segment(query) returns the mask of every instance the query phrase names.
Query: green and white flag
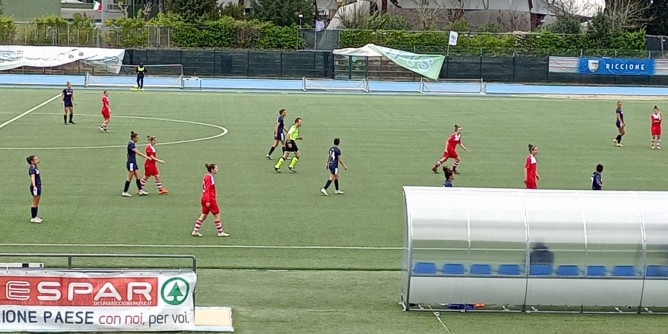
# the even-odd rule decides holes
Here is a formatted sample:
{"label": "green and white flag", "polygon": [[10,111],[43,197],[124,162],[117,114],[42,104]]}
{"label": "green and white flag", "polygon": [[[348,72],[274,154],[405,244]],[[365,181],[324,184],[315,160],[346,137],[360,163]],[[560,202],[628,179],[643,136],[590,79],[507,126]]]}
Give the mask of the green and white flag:
{"label": "green and white flag", "polygon": [[370,57],[385,57],[402,67],[429,78],[433,80],[437,80],[439,76],[445,57],[442,55],[433,55],[417,54],[400,50],[393,49],[372,44],[368,44],[360,48],[354,48],[338,49],[333,51],[334,54],[349,56]]}

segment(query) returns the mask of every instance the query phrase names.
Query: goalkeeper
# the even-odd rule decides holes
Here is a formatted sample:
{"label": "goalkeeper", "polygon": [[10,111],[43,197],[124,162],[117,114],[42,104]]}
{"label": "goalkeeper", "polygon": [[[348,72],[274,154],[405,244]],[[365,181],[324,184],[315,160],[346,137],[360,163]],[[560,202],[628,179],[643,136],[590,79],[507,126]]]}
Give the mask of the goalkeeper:
{"label": "goalkeeper", "polygon": [[144,83],[144,79],[145,75],[147,72],[143,62],[139,62],[141,63],[136,67],[137,79],[136,78],[137,85],[135,86],[135,90],[139,89],[142,91],[144,91],[143,87]]}

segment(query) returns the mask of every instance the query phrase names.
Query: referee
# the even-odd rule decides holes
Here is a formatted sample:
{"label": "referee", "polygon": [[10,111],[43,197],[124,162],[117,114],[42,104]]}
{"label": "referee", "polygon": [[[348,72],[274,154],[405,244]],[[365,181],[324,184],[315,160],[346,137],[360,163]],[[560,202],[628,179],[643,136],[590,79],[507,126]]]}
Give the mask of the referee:
{"label": "referee", "polygon": [[139,62],[141,63],[136,67],[137,78],[136,80],[137,84],[134,89],[139,89],[144,92],[143,84],[144,86],[144,77],[147,72],[143,62]]}

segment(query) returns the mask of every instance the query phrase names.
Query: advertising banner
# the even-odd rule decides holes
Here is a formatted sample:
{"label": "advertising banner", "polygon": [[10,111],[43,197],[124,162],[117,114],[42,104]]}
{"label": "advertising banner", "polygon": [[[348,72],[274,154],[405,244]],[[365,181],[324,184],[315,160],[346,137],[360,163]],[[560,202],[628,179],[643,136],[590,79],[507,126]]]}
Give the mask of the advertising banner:
{"label": "advertising banner", "polygon": [[608,58],[580,57],[578,65],[578,73],[583,74],[614,75],[655,75],[655,64],[653,59],[638,59],[616,58]]}
{"label": "advertising banner", "polygon": [[194,292],[196,284],[196,276],[195,272],[180,273],[139,271],[109,272],[79,272],[49,271],[38,273],[26,272],[14,273],[10,272],[0,273],[0,332],[11,332],[42,331],[46,332],[125,331],[182,331],[194,329]]}
{"label": "advertising banner", "polygon": [[385,57],[402,67],[419,74],[434,80],[438,80],[445,56],[441,55],[437,55],[417,54],[400,50],[379,46],[372,44],[368,44],[360,48],[354,48],[338,49],[333,51],[334,54],[347,56],[370,57]]}
{"label": "advertising banner", "polygon": [[85,64],[93,66],[102,70],[117,74],[120,70],[124,55],[125,49],[114,49],[75,47],[25,46],[0,45],[0,71],[8,70],[25,66],[34,67],[55,67],[82,60]]}

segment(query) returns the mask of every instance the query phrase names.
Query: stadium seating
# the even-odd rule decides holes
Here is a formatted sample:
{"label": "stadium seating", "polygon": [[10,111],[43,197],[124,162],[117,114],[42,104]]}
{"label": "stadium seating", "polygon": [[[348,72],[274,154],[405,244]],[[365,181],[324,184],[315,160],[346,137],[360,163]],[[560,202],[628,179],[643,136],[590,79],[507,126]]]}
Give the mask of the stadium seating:
{"label": "stadium seating", "polygon": [[646,269],[646,276],[649,277],[668,277],[668,266],[666,265],[648,265]]}
{"label": "stadium seating", "polygon": [[552,269],[552,265],[548,264],[531,264],[530,267],[529,274],[531,275],[542,276],[551,275],[553,270]]}
{"label": "stadium seating", "polygon": [[443,274],[452,275],[462,275],[466,273],[465,268],[463,264],[459,263],[445,263],[442,269]]}
{"label": "stadium seating", "polygon": [[498,268],[497,273],[500,275],[520,275],[520,266],[516,264],[500,264]]}
{"label": "stadium seating", "polygon": [[559,276],[579,276],[580,273],[577,265],[559,265],[556,271],[556,275]]}
{"label": "stadium seating", "polygon": [[618,266],[614,266],[612,272],[611,271],[612,276],[636,276],[637,274],[634,266],[630,265],[616,265]]}
{"label": "stadium seating", "polygon": [[435,274],[436,272],[436,264],[431,262],[416,262],[415,265],[413,269],[413,273],[418,274]]}
{"label": "stadium seating", "polygon": [[591,266],[587,266],[586,273],[587,276],[606,276],[606,270],[605,266],[599,265],[589,265]]}
{"label": "stadium seating", "polygon": [[470,274],[475,275],[490,275],[492,274],[492,270],[491,265],[487,264],[472,264],[470,267]]}

